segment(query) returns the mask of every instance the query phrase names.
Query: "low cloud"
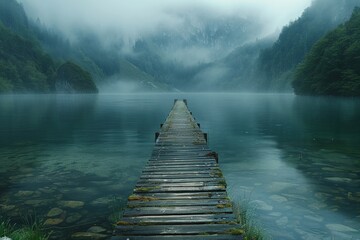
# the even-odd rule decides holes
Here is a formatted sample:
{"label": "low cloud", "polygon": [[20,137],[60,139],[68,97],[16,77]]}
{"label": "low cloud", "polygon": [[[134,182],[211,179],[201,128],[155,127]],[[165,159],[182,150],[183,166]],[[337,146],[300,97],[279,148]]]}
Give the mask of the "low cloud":
{"label": "low cloud", "polygon": [[56,29],[67,35],[71,39],[75,38],[79,31],[91,31],[96,33],[109,39],[121,39],[125,42],[130,43],[141,37],[156,33],[162,29],[175,29],[183,25],[184,21],[183,14],[199,13],[216,18],[231,16],[238,16],[248,19],[255,19],[264,25],[265,32],[262,32],[263,35],[269,34],[279,29],[290,21],[296,19],[309,4],[310,6],[311,0],[224,0],[130,0],[105,0],[101,1],[97,0],[18,0],[24,7],[29,16],[34,20],[39,19],[45,26]]}

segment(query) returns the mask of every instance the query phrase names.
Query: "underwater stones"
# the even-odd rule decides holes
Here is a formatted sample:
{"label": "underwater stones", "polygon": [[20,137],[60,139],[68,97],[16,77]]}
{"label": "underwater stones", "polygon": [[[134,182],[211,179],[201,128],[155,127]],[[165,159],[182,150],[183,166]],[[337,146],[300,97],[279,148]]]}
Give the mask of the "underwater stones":
{"label": "underwater stones", "polygon": [[273,209],[273,207],[272,206],[268,204],[263,201],[259,200],[253,200],[255,201],[251,201],[250,204],[254,205],[256,209],[264,211],[272,211]]}
{"label": "underwater stones", "polygon": [[60,205],[64,207],[75,209],[78,208],[82,208],[84,206],[84,202],[80,201],[60,201],[59,204]]}
{"label": "underwater stones", "polygon": [[357,232],[359,231],[355,229],[341,224],[326,224],[326,226],[329,230],[339,232]]}
{"label": "underwater stones", "polygon": [[36,192],[32,191],[19,191],[15,194],[13,195],[16,197],[28,197],[34,194]]}
{"label": "underwater stones", "polygon": [[93,205],[108,205],[112,203],[114,201],[114,197],[100,197],[102,198],[98,198],[94,200],[89,204]]}
{"label": "underwater stones", "polygon": [[64,213],[64,211],[62,209],[58,208],[53,208],[47,213],[47,217],[56,217]]}
{"label": "underwater stones", "polygon": [[32,205],[30,206],[36,207],[43,206],[47,204],[47,201],[41,200],[26,200],[24,203],[27,205]]}
{"label": "underwater stones", "polygon": [[281,227],[285,227],[288,223],[288,217],[281,217],[280,219],[276,220],[276,224]]}
{"label": "underwater stones", "polygon": [[327,193],[320,192],[316,192],[318,193],[315,193],[315,197],[319,199],[326,199],[330,197],[331,197],[331,195]]}
{"label": "underwater stones", "polygon": [[279,212],[273,212],[269,214],[270,216],[279,217],[283,214]]}
{"label": "underwater stones", "polygon": [[322,222],[324,218],[320,216],[316,216],[306,215],[304,217],[305,219],[317,222]]}
{"label": "underwater stones", "polygon": [[71,224],[76,222],[82,218],[82,215],[78,213],[75,213],[66,218],[65,222],[66,220],[66,224],[67,223]]}
{"label": "underwater stones", "polygon": [[90,240],[100,240],[108,238],[109,236],[104,234],[88,232],[78,232],[71,235],[72,239],[76,239],[85,240],[89,239]]}
{"label": "underwater stones", "polygon": [[327,204],[326,204],[322,202],[316,202],[311,204],[308,206],[312,209],[319,210],[324,208],[327,207]]}
{"label": "underwater stones", "polygon": [[51,226],[58,225],[64,221],[63,219],[59,218],[51,218],[47,219],[44,223],[44,225],[49,226]]}
{"label": "underwater stones", "polygon": [[350,178],[333,177],[328,177],[324,179],[326,179],[326,180],[334,182],[344,183],[348,183],[352,181]]}
{"label": "underwater stones", "polygon": [[41,192],[48,194],[54,193],[55,191],[56,190],[46,187],[44,188],[39,188],[38,190]]}
{"label": "underwater stones", "polygon": [[320,168],[324,171],[331,172],[343,172],[344,170],[336,168],[326,167]]}
{"label": "underwater stones", "polygon": [[294,184],[285,182],[272,182],[268,188],[269,192],[280,192],[285,190],[286,189],[295,187],[298,185]]}
{"label": "underwater stones", "polygon": [[87,231],[87,232],[96,233],[105,233],[107,230],[105,228],[98,226],[94,226],[90,227]]}
{"label": "underwater stones", "polygon": [[347,197],[347,198],[352,201],[359,202],[360,204],[360,194],[358,193],[352,194],[354,193],[348,192]]}
{"label": "underwater stones", "polygon": [[15,209],[16,206],[14,205],[8,205],[0,204],[0,209],[4,211],[10,211],[14,209]]}
{"label": "underwater stones", "polygon": [[273,195],[269,197],[271,198],[270,199],[277,202],[282,203],[288,201],[287,198],[284,197],[279,195]]}

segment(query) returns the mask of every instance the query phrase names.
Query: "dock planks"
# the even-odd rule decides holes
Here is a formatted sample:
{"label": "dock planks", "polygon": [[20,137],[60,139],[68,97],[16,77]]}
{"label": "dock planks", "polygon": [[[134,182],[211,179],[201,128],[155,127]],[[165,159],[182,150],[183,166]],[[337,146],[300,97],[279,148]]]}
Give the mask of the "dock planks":
{"label": "dock planks", "polygon": [[210,150],[207,144],[206,137],[188,109],[186,100],[175,100],[174,105],[165,122],[161,127],[160,132],[156,134],[156,142],[151,157],[141,175],[124,211],[123,216],[115,228],[112,240],[160,240],[164,239],[178,240],[182,239],[207,240],[225,240],[242,239],[242,235],[233,235],[232,232],[239,229],[231,204],[226,192],[226,183],[221,171],[217,162],[217,155]]}

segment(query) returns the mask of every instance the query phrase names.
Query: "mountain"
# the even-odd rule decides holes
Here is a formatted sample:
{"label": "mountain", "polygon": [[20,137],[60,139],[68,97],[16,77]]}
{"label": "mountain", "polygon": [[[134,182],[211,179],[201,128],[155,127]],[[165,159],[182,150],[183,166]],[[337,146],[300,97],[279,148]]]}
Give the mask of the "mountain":
{"label": "mountain", "polygon": [[[182,24],[175,28],[160,27],[157,31],[139,36],[131,41],[122,36],[115,38],[97,35],[89,30],[80,30],[75,32],[73,38],[69,40],[57,30],[46,27],[46,23],[41,23],[40,19],[29,23],[33,28],[44,49],[54,57],[64,60],[70,59],[91,73],[100,89],[105,91],[114,90],[113,86],[121,87],[126,85],[139,86],[134,89],[155,91],[174,90],[200,90],[204,89],[197,82],[202,75],[203,70],[215,65],[238,47],[255,40],[255,36],[260,35],[264,30],[260,23],[253,19],[246,19],[236,15],[220,18],[199,10],[188,10],[173,12]],[[205,84],[209,85],[210,80]],[[220,88],[224,87],[219,83]]]}
{"label": "mountain", "polygon": [[254,79],[254,85],[260,90],[291,91],[291,85],[294,75],[294,70],[299,63],[303,60],[305,56],[316,42],[328,32],[349,19],[355,6],[360,6],[360,0],[315,0],[310,7],[305,10],[300,18],[284,27],[277,41],[269,48],[262,51],[259,57],[256,70],[258,73]]}
{"label": "mountain", "polygon": [[[29,27],[28,21],[22,6],[13,0],[0,0],[0,89],[0,93],[43,93],[56,92],[56,77],[59,73],[60,68],[58,68],[58,63],[51,56],[44,52],[40,44],[36,41],[36,37]],[[83,83],[93,83],[91,78],[77,79],[81,87]],[[96,85],[91,85],[92,93],[97,91]],[[83,89],[76,87],[74,92],[82,92]],[[68,82],[70,87],[75,87],[72,81]],[[73,76],[70,72],[69,77],[77,77],[77,73]]]}
{"label": "mountain", "polygon": [[200,68],[199,68],[191,79],[191,86],[194,88],[209,91],[219,90],[224,91],[250,91],[254,89],[252,79],[256,62],[261,51],[262,50],[270,46],[275,41],[272,36],[249,43],[245,44],[236,48],[224,57],[211,63],[204,65]]}
{"label": "mountain", "polygon": [[318,42],[311,50],[303,62],[297,67],[293,84],[294,89],[296,94],[303,95],[325,95],[348,96],[360,96],[360,8],[355,8],[350,20],[329,33]]}

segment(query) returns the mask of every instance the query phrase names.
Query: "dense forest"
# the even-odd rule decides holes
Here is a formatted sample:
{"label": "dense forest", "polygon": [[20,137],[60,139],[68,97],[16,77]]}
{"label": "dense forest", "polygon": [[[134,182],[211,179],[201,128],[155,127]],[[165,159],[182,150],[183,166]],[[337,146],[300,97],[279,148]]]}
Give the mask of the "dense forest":
{"label": "dense forest", "polygon": [[329,31],[333,29],[350,18],[352,12],[355,6],[360,6],[360,0],[315,0],[310,7],[306,9],[300,18],[284,27],[278,39],[271,48],[263,50],[260,54],[256,68],[257,74],[252,78],[258,90],[273,91],[291,91],[291,83],[293,79],[296,66],[302,61],[315,43]]}
{"label": "dense forest", "polygon": [[352,96],[360,96],[360,8],[356,8],[350,20],[329,33],[314,46],[303,62],[298,67],[295,74],[295,80],[293,83],[295,93],[303,95],[329,95]]}
{"label": "dense forest", "polygon": [[[0,3],[0,92],[5,93],[43,93],[56,92],[56,86],[59,74],[62,67],[61,61],[54,60],[51,56],[44,51],[36,36],[30,27],[25,13],[22,7],[16,1],[10,0],[1,0]],[[97,92],[97,89],[88,73],[80,70],[74,66],[73,71],[68,71],[68,76],[72,79],[77,79],[76,84],[73,86],[74,81],[69,80],[68,84],[72,88],[76,90],[72,92]],[[78,88],[78,86],[88,86],[84,89]]]}

